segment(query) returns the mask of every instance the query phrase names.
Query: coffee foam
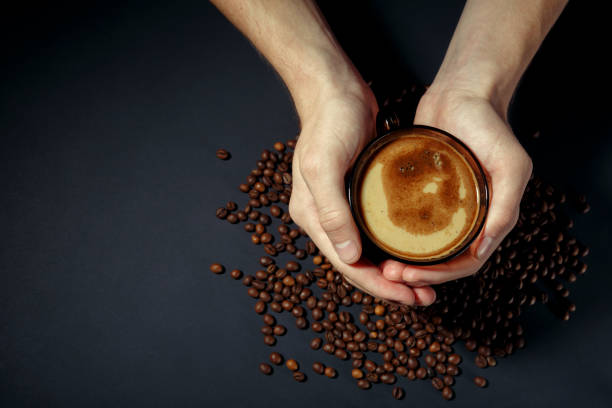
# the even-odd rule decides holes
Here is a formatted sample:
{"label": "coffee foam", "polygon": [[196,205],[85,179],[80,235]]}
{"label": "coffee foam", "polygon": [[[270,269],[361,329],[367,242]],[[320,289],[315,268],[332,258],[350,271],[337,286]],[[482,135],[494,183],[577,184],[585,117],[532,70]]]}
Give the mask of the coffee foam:
{"label": "coffee foam", "polygon": [[402,257],[423,258],[448,254],[461,244],[472,229],[478,214],[478,197],[476,177],[466,160],[451,146],[437,139],[423,135],[404,135],[382,147],[366,167],[358,196],[360,201],[360,211],[366,227],[377,243],[390,252]]}

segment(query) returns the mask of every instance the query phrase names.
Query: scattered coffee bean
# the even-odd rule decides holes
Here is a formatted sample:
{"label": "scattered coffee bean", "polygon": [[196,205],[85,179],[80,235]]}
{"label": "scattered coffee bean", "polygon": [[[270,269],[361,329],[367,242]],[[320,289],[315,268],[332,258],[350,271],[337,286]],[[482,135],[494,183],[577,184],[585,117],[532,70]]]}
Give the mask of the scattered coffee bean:
{"label": "scattered coffee bean", "polygon": [[216,152],[216,157],[221,160],[227,160],[229,159],[231,155],[230,154],[227,150],[223,149],[218,149]]}
{"label": "scattered coffee bean", "polygon": [[371,387],[371,383],[366,379],[361,379],[357,381],[357,385],[360,389],[365,390],[369,389]]}
{"label": "scattered coffee bean", "polygon": [[447,386],[442,389],[442,397],[447,400],[451,400],[453,398],[454,394],[451,388]]}
{"label": "scattered coffee bean", "polygon": [[405,394],[404,389],[400,387],[394,387],[392,391],[392,395],[394,399],[399,400],[403,399]]}
{"label": "scattered coffee bean", "polygon": [[283,358],[281,354],[277,352],[272,352],[269,358],[271,363],[278,365],[282,364]]}
{"label": "scattered coffee bean", "polygon": [[335,378],[336,376],[336,371],[334,368],[330,367],[325,367],[324,372],[325,375],[330,378]]}
{"label": "scattered coffee bean", "polygon": [[293,374],[293,378],[298,382],[304,382],[306,379],[306,377],[304,373],[297,371],[296,370]]}
{"label": "scattered coffee bean", "polygon": [[265,363],[260,363],[259,366],[260,371],[265,375],[270,375],[272,372],[272,368],[269,364]]}
{"label": "scattered coffee bean", "polygon": [[324,373],[325,367],[322,363],[318,362],[314,362],[312,366],[313,371],[318,374],[321,375]]}
{"label": "scattered coffee bean", "polygon": [[480,376],[476,376],[473,381],[477,386],[482,388],[486,387],[487,383],[487,381],[484,377]]}
{"label": "scattered coffee bean", "polygon": [[292,359],[287,359],[285,365],[286,363],[286,366],[289,370],[294,371],[298,370],[299,366],[296,360]]}
{"label": "scattered coffee bean", "polygon": [[210,271],[216,274],[220,274],[224,272],[224,267],[220,264],[218,263],[214,263],[210,265]]}

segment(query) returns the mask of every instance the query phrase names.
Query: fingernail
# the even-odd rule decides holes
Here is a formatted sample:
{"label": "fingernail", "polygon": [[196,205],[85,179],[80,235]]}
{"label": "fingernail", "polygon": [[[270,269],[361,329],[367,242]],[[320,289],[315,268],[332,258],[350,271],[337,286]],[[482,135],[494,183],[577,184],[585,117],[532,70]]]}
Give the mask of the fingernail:
{"label": "fingernail", "polygon": [[494,240],[490,237],[485,237],[482,241],[478,249],[477,254],[478,259],[482,259],[488,252],[489,251],[493,241]]}
{"label": "fingernail", "polygon": [[341,243],[335,245],[336,250],[341,260],[347,263],[351,262],[351,263],[355,262],[358,252],[356,244],[352,240],[348,240]]}

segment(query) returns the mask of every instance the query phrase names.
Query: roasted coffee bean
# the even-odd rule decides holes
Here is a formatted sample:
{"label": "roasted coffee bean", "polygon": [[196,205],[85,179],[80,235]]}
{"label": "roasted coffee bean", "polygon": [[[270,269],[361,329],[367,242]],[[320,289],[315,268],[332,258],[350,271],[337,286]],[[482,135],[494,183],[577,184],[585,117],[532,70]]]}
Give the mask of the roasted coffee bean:
{"label": "roasted coffee bean", "polygon": [[216,152],[216,157],[221,160],[228,160],[231,156],[229,152],[225,149],[218,149]]}
{"label": "roasted coffee bean", "polygon": [[226,218],[228,214],[228,210],[225,208],[218,208],[216,211],[216,217],[220,219],[224,219]]}
{"label": "roasted coffee bean", "polygon": [[484,377],[480,376],[476,376],[473,380],[476,386],[483,388],[487,386],[487,381]]}
{"label": "roasted coffee bean", "polygon": [[210,271],[216,274],[220,274],[223,273],[225,268],[220,264],[218,263],[214,263],[210,265]]}
{"label": "roasted coffee bean", "polygon": [[236,280],[240,279],[242,276],[242,271],[238,270],[239,269],[235,269],[231,271],[230,274],[231,277]]}
{"label": "roasted coffee bean", "polygon": [[292,371],[297,371],[299,368],[298,362],[294,359],[287,359],[285,364],[288,369]]}
{"label": "roasted coffee bean", "polygon": [[369,389],[371,386],[370,382],[366,379],[361,379],[357,381],[357,385],[360,389],[365,390]]}
{"label": "roasted coffee bean", "polygon": [[322,363],[318,362],[314,362],[312,366],[313,371],[318,374],[321,375],[324,373],[325,367]]}
{"label": "roasted coffee bean", "polygon": [[435,389],[440,391],[441,390],[445,387],[444,381],[437,377],[433,377],[435,378],[432,378],[432,384]]}
{"label": "roasted coffee bean", "polygon": [[448,363],[452,364],[457,365],[461,362],[461,356],[455,353],[448,356]]}
{"label": "roasted coffee bean", "polygon": [[239,219],[237,215],[233,213],[231,213],[227,215],[226,220],[232,224],[234,224],[238,223]]}
{"label": "roasted coffee bean", "polygon": [[380,376],[381,383],[382,382],[386,384],[391,384],[395,383],[396,379],[396,378],[393,374],[389,373],[385,373],[381,375]]}
{"label": "roasted coffee bean", "polygon": [[293,378],[298,382],[304,382],[306,379],[306,377],[304,373],[297,371],[296,370],[293,374]]}
{"label": "roasted coffee bean", "polygon": [[266,309],[266,304],[264,301],[260,300],[258,301],[257,301],[254,307],[254,309],[257,314],[261,314],[265,313]]}
{"label": "roasted coffee bean", "polygon": [[300,264],[294,261],[288,261],[285,267],[286,270],[291,272],[295,272],[300,270]]}
{"label": "roasted coffee bean", "polygon": [[265,337],[264,335],[264,343],[269,346],[274,346],[272,345],[276,344],[276,339],[274,336],[270,335],[266,335]]}
{"label": "roasted coffee bean", "polygon": [[279,336],[281,336],[285,334],[286,333],[286,329],[285,326],[281,325],[278,325],[273,328],[274,335]]}
{"label": "roasted coffee bean", "polygon": [[487,363],[486,357],[483,357],[485,356],[478,354],[475,358],[475,363],[477,367],[482,368],[486,368],[488,364]]}
{"label": "roasted coffee bean", "polygon": [[272,368],[269,364],[265,363],[260,363],[259,366],[260,371],[265,375],[270,375],[272,372]]}
{"label": "roasted coffee bean", "polygon": [[303,329],[307,328],[308,324],[308,322],[304,317],[300,317],[296,319],[296,327],[299,329]]}
{"label": "roasted coffee bean", "polygon": [[325,375],[329,378],[335,378],[336,376],[336,371],[334,368],[330,367],[325,367],[324,372]]}
{"label": "roasted coffee bean", "polygon": [[270,362],[276,365],[278,365],[282,364],[283,358],[281,354],[277,352],[272,352],[269,357]]}
{"label": "roasted coffee bean", "polygon": [[262,316],[264,323],[269,326],[274,326],[276,322],[276,320],[273,315],[268,314],[266,314]]}
{"label": "roasted coffee bean", "polygon": [[270,208],[270,213],[273,217],[280,218],[283,213],[281,208],[275,205],[272,205]]}
{"label": "roasted coffee bean", "polygon": [[335,352],[334,350],[334,355],[338,358],[342,360],[346,360],[348,358],[348,354],[345,350],[340,348],[336,348]]}
{"label": "roasted coffee bean", "polygon": [[442,397],[446,400],[450,400],[453,398],[454,394],[451,388],[447,386],[442,389]]}
{"label": "roasted coffee bean", "polygon": [[444,384],[448,386],[452,386],[454,383],[454,377],[453,377],[449,375],[445,375],[443,378]]}
{"label": "roasted coffee bean", "polygon": [[316,337],[312,339],[310,343],[310,347],[314,350],[316,350],[320,349],[322,343],[322,339],[318,337]]}
{"label": "roasted coffee bean", "polygon": [[392,391],[392,395],[394,399],[399,400],[403,399],[405,394],[404,389],[400,387],[394,387]]}
{"label": "roasted coffee bean", "polygon": [[416,374],[417,378],[422,379],[426,378],[427,376],[427,371],[424,367],[420,367],[416,370]]}
{"label": "roasted coffee bean", "polygon": [[360,379],[364,377],[364,376],[363,372],[359,369],[357,368],[353,368],[351,372],[351,376],[356,379]]}
{"label": "roasted coffee bean", "polygon": [[446,372],[448,375],[455,376],[459,374],[459,371],[458,366],[452,364],[448,364],[446,368]]}

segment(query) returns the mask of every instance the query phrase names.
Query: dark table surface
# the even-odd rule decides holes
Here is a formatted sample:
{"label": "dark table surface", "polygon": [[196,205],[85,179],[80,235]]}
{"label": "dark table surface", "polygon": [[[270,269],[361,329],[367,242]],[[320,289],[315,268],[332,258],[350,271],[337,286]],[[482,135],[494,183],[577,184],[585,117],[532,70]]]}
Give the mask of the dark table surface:
{"label": "dark table surface", "polygon": [[[275,348],[309,366],[316,358],[336,365],[341,374],[335,381],[310,375],[306,383],[298,384],[280,368],[271,378],[259,374],[257,366],[272,351],[261,342],[260,321],[242,284],[207,271],[211,261],[253,272],[262,249],[251,245],[242,228],[215,219],[214,210],[228,200],[245,203],[236,186],[244,180],[261,150],[298,133],[298,124],[290,98],[274,72],[248,43],[208,2],[145,2],[42,6],[13,10],[3,14],[0,101],[0,402],[0,407],[193,406],[401,406],[610,406],[612,319],[610,260],[612,181],[612,145],[609,115],[609,68],[603,61],[602,12],[574,2],[567,8],[524,77],[511,110],[511,125],[534,159],[536,173],[562,188],[587,193],[593,212],[576,218],[575,236],[591,247],[588,273],[570,287],[577,310],[568,322],[559,321],[541,304],[522,315],[528,347],[485,371],[490,387],[479,391],[470,381],[478,371],[470,360],[463,363],[453,403],[446,403],[429,384],[402,382],[408,397],[398,404],[384,385],[361,393],[347,374],[349,368],[306,348],[312,333],[299,332],[284,315],[290,331]],[[434,78],[462,7],[462,2],[377,2],[326,3],[324,9],[340,40],[365,75],[391,87],[415,80],[425,85]],[[233,158],[226,162],[215,159],[216,148],[231,150]],[[538,129],[542,136],[535,142],[528,137]]]}

